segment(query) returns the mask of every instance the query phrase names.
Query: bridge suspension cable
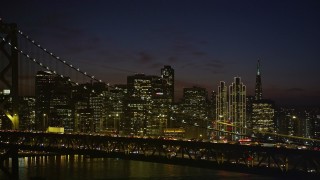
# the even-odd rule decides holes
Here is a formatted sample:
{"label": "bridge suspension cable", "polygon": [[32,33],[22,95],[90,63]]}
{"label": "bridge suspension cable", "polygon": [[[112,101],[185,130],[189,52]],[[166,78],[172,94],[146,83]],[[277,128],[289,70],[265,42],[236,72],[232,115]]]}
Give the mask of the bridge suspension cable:
{"label": "bridge suspension cable", "polygon": [[93,75],[88,74],[86,71],[81,70],[81,69],[76,67],[70,63],[56,55],[42,46],[34,40],[30,38],[31,37],[27,35],[20,30],[18,30],[18,32],[21,36],[25,38],[34,45],[42,50],[47,54],[54,58],[56,60],[67,66],[77,72],[97,82],[105,83],[108,87],[113,88],[115,88],[109,83],[104,82],[100,79],[98,79]]}
{"label": "bridge suspension cable", "polygon": [[[52,73],[59,76],[63,78],[63,77],[67,77],[66,76],[58,74],[56,71],[45,65],[45,64],[38,60],[34,58],[30,55],[16,47],[17,46],[12,47],[20,54],[27,58],[29,60],[30,60],[38,65],[44,69],[51,72]],[[72,81],[70,77],[68,77],[68,81],[73,84],[79,86],[80,84],[78,82]],[[13,46],[12,45],[11,43],[6,41],[5,38],[1,37],[2,41],[6,42],[9,46]],[[86,89],[86,86],[83,87]],[[94,93],[94,90],[91,91]],[[90,76],[85,75],[88,77]],[[103,81],[98,81],[101,82]]]}
{"label": "bridge suspension cable", "polygon": [[[69,68],[70,68],[78,73],[79,73],[85,76],[94,81],[106,84],[108,87],[113,88],[115,87],[110,84],[110,83],[103,82],[101,79],[97,79],[94,75],[89,74],[85,71],[81,70],[80,68],[76,67],[70,63],[56,55],[42,46],[34,40],[20,30],[18,28],[18,34],[22,36],[22,37],[26,39],[36,47],[40,49],[47,54],[52,57],[56,60]],[[17,47],[12,47],[16,50],[21,54],[23,55],[34,62],[35,63],[39,65],[43,68],[49,71],[51,71],[55,74],[57,74],[54,68],[50,68],[50,67],[45,65],[41,62],[35,58],[31,58],[31,56],[29,53],[25,52]],[[12,44],[2,37],[0,37],[2,40],[3,41],[11,46],[12,46]],[[63,75],[60,76],[63,77]]]}
{"label": "bridge suspension cable", "polygon": [[[34,40],[30,38],[31,37],[27,35],[20,30],[18,30],[18,32],[22,37],[26,39],[35,46],[40,49],[47,54],[52,57],[56,60],[64,65],[83,75],[94,81],[106,84],[108,87],[113,88],[115,87],[111,85],[109,84],[111,83],[106,83],[101,80],[102,79],[98,79],[93,75],[89,74],[86,72],[82,70],[81,70],[65,60],[56,55],[42,46]],[[40,66],[45,69],[54,73],[54,74],[58,74],[54,69],[47,66],[40,61],[35,58],[32,58],[31,55],[26,52],[25,52],[17,47],[14,46],[13,48],[19,52],[21,54],[32,61]],[[2,40],[3,41],[11,46],[13,45],[10,42],[6,41],[6,39],[2,37],[0,37]],[[65,76],[61,75],[59,76],[63,77]]]}

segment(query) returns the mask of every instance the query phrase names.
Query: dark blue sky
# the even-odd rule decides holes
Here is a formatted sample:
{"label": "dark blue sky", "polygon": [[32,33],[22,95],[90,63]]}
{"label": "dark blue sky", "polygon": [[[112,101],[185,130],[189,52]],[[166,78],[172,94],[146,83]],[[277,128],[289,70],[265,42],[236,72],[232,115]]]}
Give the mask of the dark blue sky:
{"label": "dark blue sky", "polygon": [[162,65],[170,65],[175,69],[177,93],[181,93],[181,88],[196,85],[207,88],[209,92],[217,89],[219,81],[223,80],[229,85],[233,80],[233,76],[240,76],[247,87],[249,96],[253,94],[257,59],[261,57],[262,71],[263,97],[275,100],[277,104],[297,104],[320,105],[320,1],[266,0],[224,0],[218,1],[210,0],[206,1],[196,0],[149,0],[131,1],[127,0],[93,1],[35,1],[19,1],[14,0],[0,3],[0,16],[6,23],[17,23],[19,28],[46,48],[97,77],[113,84],[126,82],[126,77],[136,72],[151,75],[159,75]]}

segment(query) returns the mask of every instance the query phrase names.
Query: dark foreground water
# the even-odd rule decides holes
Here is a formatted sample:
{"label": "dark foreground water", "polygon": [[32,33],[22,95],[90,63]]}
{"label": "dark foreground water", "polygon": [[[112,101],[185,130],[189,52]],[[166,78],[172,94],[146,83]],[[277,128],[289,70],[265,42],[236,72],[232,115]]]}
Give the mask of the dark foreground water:
{"label": "dark foreground water", "polygon": [[[86,158],[83,156],[76,156],[53,156],[45,157],[47,156],[31,157],[19,158],[19,167],[20,179],[72,179],[76,180],[83,179],[155,179],[166,179],[170,180],[187,179],[196,179],[200,180],[207,179],[274,179],[270,177],[264,177],[259,175],[247,174],[225,171],[199,168],[184,166],[135,161],[110,158]],[[9,179],[1,170],[0,172],[0,179]],[[4,166],[9,165],[10,167],[10,161]]]}

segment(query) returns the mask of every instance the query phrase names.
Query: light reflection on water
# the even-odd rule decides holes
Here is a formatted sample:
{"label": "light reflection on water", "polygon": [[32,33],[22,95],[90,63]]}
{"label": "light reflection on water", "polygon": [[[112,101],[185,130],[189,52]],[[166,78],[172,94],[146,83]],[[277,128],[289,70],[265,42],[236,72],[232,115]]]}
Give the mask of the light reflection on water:
{"label": "light reflection on water", "polygon": [[[273,179],[269,177],[264,177],[257,175],[247,174],[225,171],[214,170],[184,166],[134,161],[124,160],[113,158],[88,158],[79,155],[69,156],[62,155],[64,156],[47,156],[31,157],[19,158],[19,167],[20,179],[89,179],[169,179],[167,180],[176,179],[240,179]],[[8,179],[8,177],[0,170],[0,179]],[[6,162],[5,166],[10,164],[12,162]]]}

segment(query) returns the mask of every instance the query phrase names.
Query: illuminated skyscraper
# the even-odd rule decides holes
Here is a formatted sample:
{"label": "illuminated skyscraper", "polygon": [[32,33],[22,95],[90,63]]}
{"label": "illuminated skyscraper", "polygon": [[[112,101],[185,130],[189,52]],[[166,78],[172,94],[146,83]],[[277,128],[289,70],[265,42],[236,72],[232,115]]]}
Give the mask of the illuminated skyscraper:
{"label": "illuminated skyscraper", "polygon": [[272,101],[264,99],[260,99],[262,100],[254,101],[252,104],[252,121],[253,125],[252,128],[260,132],[273,132],[274,130],[274,109],[274,104]]}
{"label": "illuminated skyscraper", "polygon": [[152,111],[151,118],[151,119],[147,125],[147,134],[151,136],[156,136],[163,135],[164,130],[168,127],[168,123],[170,115],[170,109],[172,105],[172,97],[170,94],[166,94],[167,88],[167,81],[159,77],[154,77],[152,81],[152,101],[151,106],[152,104],[151,113]]}
{"label": "illuminated skyscraper", "polygon": [[64,127],[65,132],[72,132],[74,127],[74,122],[72,118],[72,114],[71,97],[72,86],[70,82],[68,77],[65,77],[55,76],[53,80],[54,80],[54,85],[50,92],[52,92],[50,100],[50,111],[47,117],[48,119],[48,126],[59,127]]}
{"label": "illuminated skyscraper", "polygon": [[147,135],[147,125],[149,121],[151,116],[152,90],[152,80],[154,76],[147,76],[143,74],[137,74],[135,75],[127,77],[127,92],[125,118],[126,116],[125,125],[125,130],[124,128],[125,133],[137,135]]}
{"label": "illuminated skyscraper", "polygon": [[105,127],[110,128],[108,129],[112,128],[116,133],[123,135],[123,130],[125,127],[124,115],[125,105],[124,107],[125,98],[127,91],[127,85],[125,84],[117,84],[114,89],[109,90],[106,95],[107,100],[106,101],[107,121]]}
{"label": "illuminated skyscraper", "polygon": [[106,109],[105,105],[106,99],[106,93],[108,90],[105,83],[99,82],[94,82],[96,83],[92,83],[90,89],[95,93],[91,93],[90,96],[89,102],[91,110],[92,108],[93,110],[93,131],[95,132],[99,132],[106,129],[107,127],[103,126],[107,123],[105,123],[106,119]]}
{"label": "illuminated skyscraper", "polygon": [[50,102],[52,95],[52,91],[54,84],[54,79],[56,75],[52,73],[49,71],[38,71],[36,75],[35,82],[35,120],[36,130],[45,130],[48,126],[48,116],[50,113]]}
{"label": "illuminated skyscraper", "polygon": [[19,129],[22,130],[34,130],[35,120],[35,98],[30,96],[23,96],[25,97],[21,97],[19,101],[20,101],[21,109],[19,112]]}
{"label": "illuminated skyscraper", "polygon": [[252,103],[252,113],[251,120],[249,124],[251,128],[255,130],[253,131],[268,132],[273,132],[274,130],[274,104],[271,100],[262,99],[262,92],[261,73],[260,60],[258,60],[256,77],[255,94],[255,99]]}
{"label": "illuminated skyscraper", "polygon": [[216,120],[224,120],[228,119],[228,107],[227,90],[227,86],[226,86],[224,81],[220,81],[220,86],[218,86],[218,91],[216,99]]}
{"label": "illuminated skyscraper", "polygon": [[74,114],[76,122],[74,123],[75,131],[86,132],[98,132],[105,131],[108,126],[106,125],[107,121],[106,106],[106,96],[107,88],[105,83],[99,82],[90,83],[80,84],[79,86],[74,88],[73,93],[74,109],[75,113]]}
{"label": "illuminated skyscraper", "polygon": [[260,60],[258,60],[257,68],[256,77],[255,92],[255,100],[261,100],[262,98],[262,88],[261,79],[260,64]]}
{"label": "illuminated skyscraper", "polygon": [[[224,131],[227,131],[227,126],[224,124],[221,123],[228,123],[228,121],[227,121],[229,117],[228,115],[228,111],[227,86],[226,86],[224,81],[220,81],[220,85],[218,86],[218,90],[216,96],[216,116],[214,124],[215,124],[216,129]],[[226,136],[226,134],[217,132],[217,136],[222,137]]]}
{"label": "illuminated skyscraper", "polygon": [[313,121],[313,127],[312,136],[315,138],[320,139],[320,115],[316,115],[316,116]]}
{"label": "illuminated skyscraper", "polygon": [[138,74],[131,76],[127,76],[127,91],[125,103],[125,119],[123,129],[124,133],[127,134],[141,135],[156,136],[163,135],[164,129],[167,128],[168,121],[170,117],[170,109],[172,105],[174,96],[174,70],[170,66],[166,66],[161,69],[161,77],[157,76],[150,75]]}
{"label": "illuminated skyscraper", "polygon": [[205,88],[198,87],[194,86],[195,87],[188,88],[184,88],[183,91],[183,100],[181,104],[183,117],[184,117],[183,122],[184,123],[189,124],[185,127],[186,129],[186,137],[191,138],[201,138],[199,139],[206,137],[207,133],[205,128],[202,127],[208,127],[208,113],[207,109],[208,105],[208,93]]}
{"label": "illuminated skyscraper", "polygon": [[[246,134],[246,130],[244,129],[246,126],[246,86],[241,82],[241,78],[239,77],[235,77],[233,82],[229,87],[229,117],[232,124],[233,124],[232,131],[233,132],[237,134]],[[236,135],[232,135],[232,140],[236,140],[241,137]]]}
{"label": "illuminated skyscraper", "polygon": [[163,66],[165,67],[161,69],[161,77],[165,82],[165,89],[164,94],[169,97],[169,98],[171,101],[172,104],[174,101],[174,69],[169,66]]}

